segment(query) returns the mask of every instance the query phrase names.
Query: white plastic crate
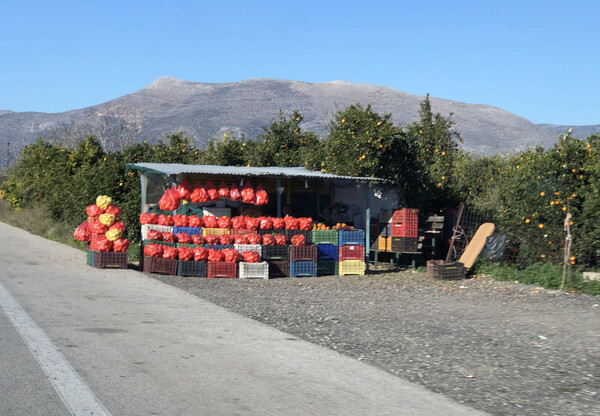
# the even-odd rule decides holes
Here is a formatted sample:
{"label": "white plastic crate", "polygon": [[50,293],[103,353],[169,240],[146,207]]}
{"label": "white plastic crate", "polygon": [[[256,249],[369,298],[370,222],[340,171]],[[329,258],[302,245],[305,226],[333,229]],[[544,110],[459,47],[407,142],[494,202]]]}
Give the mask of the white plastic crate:
{"label": "white plastic crate", "polygon": [[203,215],[206,216],[214,216],[218,218],[224,216],[232,218],[231,217],[231,208],[206,207],[203,207]]}
{"label": "white plastic crate", "polygon": [[268,262],[265,261],[258,263],[239,262],[239,271],[238,275],[239,279],[249,279],[253,278],[258,279],[269,279],[269,266]]}
{"label": "white plastic crate", "polygon": [[262,259],[262,245],[242,244],[234,244],[234,249],[241,253],[245,251],[254,251],[258,252]]}
{"label": "white plastic crate", "polygon": [[143,224],[141,227],[142,240],[144,240],[148,239],[147,235],[149,230],[154,230],[162,232],[168,232],[173,233],[173,226],[168,226],[153,224]]}

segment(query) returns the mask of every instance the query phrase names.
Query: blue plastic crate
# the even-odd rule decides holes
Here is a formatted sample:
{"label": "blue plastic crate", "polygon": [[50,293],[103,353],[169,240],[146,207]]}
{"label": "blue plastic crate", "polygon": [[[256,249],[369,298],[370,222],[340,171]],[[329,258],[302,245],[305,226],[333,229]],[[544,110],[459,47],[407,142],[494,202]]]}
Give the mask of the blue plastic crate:
{"label": "blue plastic crate", "polygon": [[317,258],[325,260],[338,260],[339,256],[338,247],[337,245],[327,244],[318,244],[317,247]]}
{"label": "blue plastic crate", "polygon": [[365,232],[362,230],[356,230],[354,231],[339,231],[338,235],[339,241],[339,246],[346,245],[358,245],[365,246]]}
{"label": "blue plastic crate", "polygon": [[200,227],[184,227],[174,226],[173,229],[173,234],[176,235],[180,234],[185,233],[190,236],[195,235],[202,235],[202,228]]}
{"label": "blue plastic crate", "polygon": [[298,261],[290,263],[290,277],[313,277],[317,275],[317,263],[310,261]]}

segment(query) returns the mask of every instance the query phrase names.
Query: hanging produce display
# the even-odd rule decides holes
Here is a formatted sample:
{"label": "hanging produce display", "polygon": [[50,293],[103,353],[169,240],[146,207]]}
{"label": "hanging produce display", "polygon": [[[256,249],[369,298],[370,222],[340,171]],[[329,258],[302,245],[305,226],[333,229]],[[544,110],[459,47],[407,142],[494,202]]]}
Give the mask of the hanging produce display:
{"label": "hanging produce display", "polygon": [[250,181],[246,181],[241,191],[242,201],[243,202],[247,204],[255,204],[256,200],[255,197],[255,193]]}
{"label": "hanging produce display", "polygon": [[234,183],[236,182],[232,183],[229,194],[229,198],[233,201],[237,201],[241,199],[241,194],[236,183]]}
{"label": "hanging produce display", "polygon": [[[232,210],[249,214],[257,211],[244,205],[262,207],[270,205],[269,195],[262,183],[252,182],[245,177],[241,182],[234,181],[228,185],[224,180],[208,180],[203,183],[196,181],[192,188],[187,177],[166,189],[158,202],[159,212],[140,214],[139,220],[142,225],[142,251],[151,266],[147,268],[144,262],[144,270],[153,273],[177,274],[181,276],[216,277],[265,278],[279,276],[316,276],[318,272],[322,274],[364,272],[364,262],[353,252],[354,257],[338,257],[338,248],[351,243],[355,245],[365,237],[343,224],[334,225],[316,224],[313,218],[286,215],[282,218],[263,215],[231,215]],[[120,211],[107,196],[97,198],[97,203],[86,208],[88,220],[74,232],[80,239],[94,239],[94,247],[103,250],[125,251],[129,244],[122,239],[124,224],[119,221]],[[238,201],[242,204],[216,204],[206,207],[194,205],[220,200]],[[329,246],[335,247],[335,257],[328,254]],[[159,267],[167,263],[171,265],[168,269]],[[99,231],[102,238],[93,238]],[[242,263],[259,263],[254,266]],[[325,246],[317,251],[317,245]]]}
{"label": "hanging produce display", "polygon": [[207,194],[209,202],[210,201],[215,201],[219,199],[218,191],[216,189],[212,181],[210,179],[204,186],[205,190]]}
{"label": "hanging produce display", "polygon": [[179,207],[181,203],[181,199],[175,188],[171,187],[172,188],[168,188],[160,199],[158,205],[161,210],[170,211],[174,211]]}
{"label": "hanging produce display", "polygon": [[190,196],[191,202],[194,203],[200,203],[207,202],[208,200],[208,196],[205,189],[204,188],[199,182],[196,182],[193,190]]}
{"label": "hanging produce display", "polygon": [[255,196],[255,205],[261,206],[262,205],[267,205],[269,201],[268,195],[261,184],[259,184],[256,189]]}
{"label": "hanging produce display", "polygon": [[191,186],[189,184],[186,178],[184,178],[181,184],[178,185],[176,189],[178,195],[181,200],[189,200],[192,192]]}
{"label": "hanging produce display", "polygon": [[[127,250],[129,247],[129,242],[127,238],[122,238],[126,227],[125,222],[119,220],[122,211],[115,205],[112,205],[112,200],[109,196],[101,195],[96,198],[96,203],[91,205],[87,206],[85,212],[88,218],[82,224],[75,229],[73,235],[76,240],[88,243],[88,264],[94,267],[101,268],[111,267],[114,268],[127,268]],[[148,216],[140,217],[140,221],[153,221],[156,217]]]}

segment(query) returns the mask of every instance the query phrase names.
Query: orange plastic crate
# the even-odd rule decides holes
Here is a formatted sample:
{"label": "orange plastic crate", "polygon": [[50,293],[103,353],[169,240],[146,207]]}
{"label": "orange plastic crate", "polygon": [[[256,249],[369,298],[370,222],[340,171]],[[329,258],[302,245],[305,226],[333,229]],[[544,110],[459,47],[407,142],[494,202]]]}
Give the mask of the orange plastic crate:
{"label": "orange plastic crate", "polygon": [[202,228],[202,234],[203,236],[210,235],[229,235],[230,233],[230,229],[212,228]]}
{"label": "orange plastic crate", "polygon": [[390,237],[378,237],[378,250],[381,251],[391,251],[391,244],[392,238]]}

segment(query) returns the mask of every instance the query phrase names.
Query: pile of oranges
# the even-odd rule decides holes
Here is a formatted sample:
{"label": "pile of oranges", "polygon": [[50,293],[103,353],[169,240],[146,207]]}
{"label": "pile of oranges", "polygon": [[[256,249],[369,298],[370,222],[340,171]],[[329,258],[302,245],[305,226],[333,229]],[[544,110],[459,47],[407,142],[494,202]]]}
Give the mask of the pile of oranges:
{"label": "pile of oranges", "polygon": [[323,223],[313,223],[313,230],[343,230],[345,231],[354,230],[354,226],[350,226],[345,223],[339,223],[338,221],[338,223],[332,226],[328,226]]}
{"label": "pile of oranges", "polygon": [[313,230],[329,230],[332,228],[328,226],[327,226],[323,223],[319,222],[321,223],[313,223]]}

